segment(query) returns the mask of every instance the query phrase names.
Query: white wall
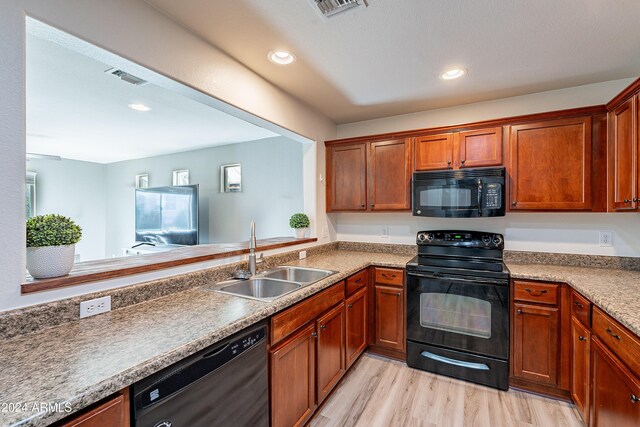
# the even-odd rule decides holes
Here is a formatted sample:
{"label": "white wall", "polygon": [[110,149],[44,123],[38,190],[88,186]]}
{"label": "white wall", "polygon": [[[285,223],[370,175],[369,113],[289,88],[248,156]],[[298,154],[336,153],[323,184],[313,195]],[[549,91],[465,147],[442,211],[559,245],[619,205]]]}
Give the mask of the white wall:
{"label": "white wall", "polygon": [[36,214],[60,214],[71,218],[82,227],[83,235],[81,240],[76,246],[76,255],[82,261],[105,258],[106,216],[106,165],[96,163],[64,159],[60,161],[41,159],[30,159],[27,163],[27,170],[37,173],[36,180]]}
{"label": "white wall", "polygon": [[[322,141],[336,137],[335,123],[260,77],[219,50],[192,34],[140,0],[15,0],[0,2],[0,56],[2,63],[0,71],[0,199],[4,202],[0,208],[0,226],[3,231],[3,243],[0,247],[0,311],[78,294],[138,282],[139,277],[116,282],[81,285],[69,290],[61,290],[21,296],[19,286],[25,276],[24,186],[25,166],[25,15],[31,16],[185,84],[231,105],[238,111],[251,114],[315,141]],[[314,223],[319,230],[325,224],[324,205],[324,187],[316,191]],[[324,150],[322,144],[318,144],[317,170],[324,170]],[[161,277],[169,272],[145,276],[145,278]],[[305,188],[309,187],[309,179],[305,177]]]}
{"label": "white wall", "polygon": [[[294,235],[287,222],[292,213],[303,212],[303,145],[284,137],[266,139],[185,152],[107,164],[107,256],[121,256],[123,248],[131,247],[134,242],[135,219],[134,176],[141,173],[149,173],[151,187],[172,185],[172,171],[176,169],[190,169],[190,184],[199,184],[200,207],[199,212],[200,240],[201,244],[246,241],[249,237],[249,226],[251,219],[256,221],[258,238],[289,236]],[[242,163],[242,191],[237,193],[220,193],[220,166],[233,163]]]}
{"label": "white wall", "polygon": [[[550,214],[512,213],[503,218],[489,219],[449,219],[417,218],[407,214],[331,214],[331,222],[336,227],[338,240],[396,243],[414,243],[416,231],[428,229],[460,229],[483,230],[505,234],[506,249],[517,250],[627,256],[640,256],[640,214],[612,214],[576,213]],[[339,138],[422,128],[461,124],[490,119],[594,105],[605,104],[635,79],[619,80],[453,107],[337,126]],[[610,230],[614,232],[613,247],[599,247],[599,230]],[[390,237],[381,238],[383,226],[388,226]]]}

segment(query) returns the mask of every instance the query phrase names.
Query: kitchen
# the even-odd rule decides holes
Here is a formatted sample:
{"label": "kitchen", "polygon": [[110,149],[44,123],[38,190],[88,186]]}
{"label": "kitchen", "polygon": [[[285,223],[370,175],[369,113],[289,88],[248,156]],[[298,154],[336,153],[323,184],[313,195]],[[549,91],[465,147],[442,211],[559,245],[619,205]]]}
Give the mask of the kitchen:
{"label": "kitchen", "polygon": [[[509,386],[557,398],[546,403],[574,401],[579,415],[563,402],[574,422],[607,425],[607,415],[635,424],[639,413],[632,396],[638,396],[636,274],[639,244],[636,205],[637,82],[638,65],[633,59],[634,3],[608,14],[597,1],[580,11],[580,19],[602,32],[592,38],[593,51],[621,61],[607,73],[506,92],[462,98],[477,69],[470,63],[465,77],[449,86],[437,77],[448,64],[438,62],[433,84],[458,94],[442,104],[407,104],[401,108],[384,107],[386,93],[367,97],[351,92],[351,110],[342,110],[346,98],[326,89],[326,81],[306,86],[307,96],[319,98],[312,108],[299,92],[295,98],[295,67],[309,67],[301,50],[289,72],[266,61],[267,50],[254,59],[244,58],[236,42],[224,46],[227,54],[215,47],[219,31],[229,31],[239,13],[256,27],[246,35],[268,34],[285,14],[252,21],[262,6],[243,1],[236,12],[222,5],[173,11],[167,2],[115,1],[108,10],[96,2],[20,2],[2,5],[2,54],[10,66],[0,71],[7,92],[0,107],[3,122],[1,166],[3,206],[0,220],[7,231],[0,252],[2,278],[3,384],[0,394],[1,403],[37,402],[53,404],[37,411],[3,413],[2,424],[47,425],[111,400],[127,418],[136,394],[128,387],[265,319],[270,327],[266,337],[272,357],[289,342],[298,342],[297,350],[319,358],[325,352],[330,373],[311,372],[321,366],[309,363],[307,381],[288,382],[308,391],[305,411],[293,418],[301,406],[273,411],[277,376],[270,375],[271,417],[284,416],[283,425],[326,422],[327,413],[362,364],[379,362],[371,352],[406,361],[405,297],[409,298],[408,262],[425,247],[460,248],[449,243],[458,239],[480,244],[486,236],[503,238],[489,263],[504,262],[511,276]],[[68,276],[66,285],[30,293],[25,275],[24,229],[25,111],[23,53],[25,14],[178,80],[258,118],[248,119],[313,140],[314,155],[305,159],[313,184],[305,189],[305,210],[312,219],[312,241],[293,247],[263,246],[259,239],[256,250],[265,256],[258,273],[284,264],[338,271],[333,275],[269,303],[217,294],[199,288],[225,279],[247,263],[249,224],[245,224],[244,245],[225,255],[222,251],[191,263],[138,266]],[[429,169],[464,172],[463,163],[476,168],[505,168],[505,184],[500,196],[506,216],[453,219],[413,215],[412,173],[431,173]],[[361,341],[347,357],[296,339],[349,322],[348,305],[362,309]],[[390,11],[373,0],[365,7],[324,21],[308,2],[299,2],[291,14],[305,18],[309,28],[335,28]],[[112,312],[78,320],[79,302],[107,295],[112,297]],[[419,232],[450,230],[450,234],[432,238],[447,245],[419,245]],[[206,34],[197,15],[213,19],[217,14],[231,18]],[[600,379],[623,394],[624,400],[602,400]],[[435,19],[415,3],[398,15]],[[589,342],[591,357],[580,359],[574,350]],[[267,62],[266,81],[257,65],[241,65],[258,59]],[[498,422],[484,410],[476,424]],[[319,390],[307,384],[324,377],[327,387]],[[297,306],[316,301],[332,305],[309,309]],[[255,38],[253,50],[277,42]],[[569,18],[568,4],[558,11],[558,21]],[[391,421],[366,406],[370,418]],[[504,10],[501,19],[513,18],[512,27],[523,23]],[[429,420],[428,402],[416,411]],[[275,336],[279,319],[290,328]],[[539,399],[532,394],[510,391],[525,399]],[[544,409],[532,424],[544,425]],[[383,397],[374,406],[395,405]],[[626,32],[622,40],[607,27]],[[482,232],[478,239],[458,231]],[[560,154],[569,156],[560,168],[557,161]],[[574,67],[587,69],[579,57]],[[499,13],[494,4],[484,12]],[[63,412],[67,402],[73,414]],[[573,52],[564,45],[563,56]],[[535,82],[535,69],[527,77]]]}

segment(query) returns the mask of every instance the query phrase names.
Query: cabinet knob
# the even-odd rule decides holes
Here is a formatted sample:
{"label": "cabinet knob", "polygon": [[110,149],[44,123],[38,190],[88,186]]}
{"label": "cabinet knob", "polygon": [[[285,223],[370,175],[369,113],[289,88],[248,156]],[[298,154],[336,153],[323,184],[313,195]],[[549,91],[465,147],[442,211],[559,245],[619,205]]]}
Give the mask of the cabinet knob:
{"label": "cabinet knob", "polygon": [[448,162],[447,160],[447,164],[449,167],[452,163],[452,162],[450,159]]}
{"label": "cabinet knob", "polygon": [[639,399],[636,395],[632,394],[630,397],[630,399],[633,404],[638,403],[639,400],[640,402],[640,397]]}
{"label": "cabinet knob", "polygon": [[402,294],[398,292],[397,294],[396,292],[396,296],[400,297],[401,295]]}
{"label": "cabinet knob", "polygon": [[634,197],[632,201],[635,202],[636,202],[640,201],[640,199],[636,197]]}
{"label": "cabinet knob", "polygon": [[465,159],[463,159],[462,161],[461,159],[461,164],[464,165],[465,163]]}
{"label": "cabinet knob", "polygon": [[516,206],[517,205],[517,201],[513,201],[512,204],[512,206]]}
{"label": "cabinet knob", "polygon": [[348,306],[348,309],[352,309],[353,307],[352,303],[351,305],[350,303]]}
{"label": "cabinet knob", "polygon": [[587,339],[586,337],[580,336],[579,337],[579,341],[586,341]]}
{"label": "cabinet knob", "polygon": [[632,200],[626,199],[624,199],[624,203],[630,203],[631,201]]}
{"label": "cabinet knob", "polygon": [[614,334],[610,327],[607,327],[606,332],[612,337],[618,340],[620,340],[620,336],[616,334]]}
{"label": "cabinet knob", "polygon": [[372,208],[376,205],[373,203],[369,206]]}
{"label": "cabinet knob", "polygon": [[363,208],[365,207],[365,204],[363,204],[359,205]]}
{"label": "cabinet knob", "polygon": [[518,309],[517,312],[517,314],[521,315],[522,314],[522,310],[520,309]]}
{"label": "cabinet knob", "polygon": [[320,328],[321,330],[325,330],[326,329],[326,325],[321,325]]}
{"label": "cabinet knob", "polygon": [[317,332],[314,332],[310,335],[315,338],[318,336]]}

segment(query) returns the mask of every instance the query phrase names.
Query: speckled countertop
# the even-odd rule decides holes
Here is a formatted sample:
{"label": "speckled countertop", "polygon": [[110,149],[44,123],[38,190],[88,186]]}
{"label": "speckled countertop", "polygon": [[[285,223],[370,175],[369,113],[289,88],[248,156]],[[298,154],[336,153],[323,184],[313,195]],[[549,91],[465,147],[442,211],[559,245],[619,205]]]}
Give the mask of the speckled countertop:
{"label": "speckled countertop", "polygon": [[65,412],[33,410],[35,405],[58,403],[60,409],[69,403],[73,413],[137,381],[297,302],[370,265],[376,265],[403,268],[413,255],[347,251],[339,250],[287,264],[338,270],[337,274],[286,296],[272,303],[268,303],[215,293],[201,288],[195,288],[131,306],[105,314],[6,340],[0,344],[0,426],[46,426],[69,415]]}
{"label": "speckled countertop", "polygon": [[538,264],[522,264],[510,262],[505,262],[513,278],[539,280],[558,282],[563,282],[568,284],[633,332],[640,336],[640,271],[616,269],[573,266]]}

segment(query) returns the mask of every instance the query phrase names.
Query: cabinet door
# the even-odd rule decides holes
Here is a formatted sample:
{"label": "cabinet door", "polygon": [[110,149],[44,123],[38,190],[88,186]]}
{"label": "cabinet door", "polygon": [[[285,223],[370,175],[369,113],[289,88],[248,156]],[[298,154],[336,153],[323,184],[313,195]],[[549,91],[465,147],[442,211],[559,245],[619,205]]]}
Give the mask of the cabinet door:
{"label": "cabinet door", "polygon": [[127,427],[130,425],[129,414],[130,409],[129,404],[129,394],[128,390],[124,390],[123,392],[98,405],[77,414],[72,415],[70,419],[62,422],[61,427],[97,427],[101,426],[120,427]]}
{"label": "cabinet door", "polygon": [[345,307],[344,303],[341,304],[328,312],[318,319],[316,323],[318,332],[317,347],[317,401],[319,405],[326,397],[342,377],[346,371],[345,362],[345,317],[344,311]]}
{"label": "cabinet door", "polygon": [[629,210],[636,209],[637,205],[634,199],[637,195],[636,181],[637,153],[636,136],[634,132],[635,110],[635,98],[632,98],[609,113],[610,165],[610,210]]}
{"label": "cabinet door", "polygon": [[404,304],[404,291],[402,288],[379,285],[375,284],[375,289],[375,345],[390,349],[404,351],[405,347]]}
{"label": "cabinet door", "polygon": [[374,142],[369,143],[368,201],[370,210],[407,210],[411,209],[410,188],[412,168],[411,161],[411,142],[408,138],[398,140]]}
{"label": "cabinet door", "polygon": [[316,342],[315,324],[311,324],[270,352],[271,378],[271,418],[273,427],[281,427],[302,426],[311,416],[315,408],[315,372],[316,358],[315,354]]}
{"label": "cabinet door", "polygon": [[510,126],[510,194],[511,210],[521,209],[526,210],[591,210],[591,117],[581,117],[583,118],[551,120],[542,122]]}
{"label": "cabinet door", "polygon": [[592,384],[590,426],[603,426],[630,427],[640,425],[640,380],[631,373],[597,338],[593,337],[591,343]]}
{"label": "cabinet door", "polygon": [[525,304],[515,303],[514,328],[514,352],[513,356],[514,376],[524,379],[557,386],[558,381],[559,349],[559,310],[555,307],[534,306]]}
{"label": "cabinet door", "polygon": [[367,287],[362,288],[346,300],[346,362],[347,370],[353,363],[364,350],[367,346],[368,340],[367,332],[368,320]]}
{"label": "cabinet door", "polygon": [[458,156],[456,160],[456,165],[461,168],[495,166],[502,166],[503,160],[502,127],[470,131],[462,131],[457,134]]}
{"label": "cabinet door", "polygon": [[335,146],[327,148],[327,179],[329,182],[327,189],[327,211],[351,211],[366,210],[366,173],[367,169],[366,164],[366,143],[346,146]]}
{"label": "cabinet door", "polygon": [[418,137],[415,140],[415,170],[429,170],[448,169],[453,167],[452,160],[454,138],[453,133],[440,134]]}
{"label": "cabinet door", "polygon": [[581,413],[585,422],[588,423],[588,418],[589,380],[590,341],[590,331],[577,318],[573,317],[571,330],[572,350],[571,392],[572,399]]}

